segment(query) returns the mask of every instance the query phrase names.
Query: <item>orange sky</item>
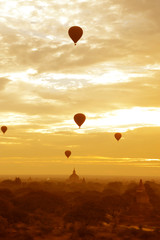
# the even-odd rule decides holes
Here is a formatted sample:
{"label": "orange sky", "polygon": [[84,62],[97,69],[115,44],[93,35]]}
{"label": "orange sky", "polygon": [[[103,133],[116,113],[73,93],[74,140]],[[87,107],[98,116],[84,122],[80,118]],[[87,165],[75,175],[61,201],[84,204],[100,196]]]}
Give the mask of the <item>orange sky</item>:
{"label": "orange sky", "polygon": [[[75,166],[79,175],[88,174],[119,175],[159,175],[160,171],[160,83],[160,15],[159,0],[94,0],[90,1],[84,0],[63,0],[59,1],[43,0],[9,0],[0,2],[0,123],[9,127],[5,135],[1,134],[0,141],[0,174],[69,174]],[[75,25],[82,27],[83,35],[76,47],[68,35],[68,29]],[[79,130],[73,119],[73,115],[80,112],[86,115],[86,121]],[[114,132],[122,132],[123,136],[118,143],[114,137]],[[64,150],[72,150],[71,158],[65,159]]]}

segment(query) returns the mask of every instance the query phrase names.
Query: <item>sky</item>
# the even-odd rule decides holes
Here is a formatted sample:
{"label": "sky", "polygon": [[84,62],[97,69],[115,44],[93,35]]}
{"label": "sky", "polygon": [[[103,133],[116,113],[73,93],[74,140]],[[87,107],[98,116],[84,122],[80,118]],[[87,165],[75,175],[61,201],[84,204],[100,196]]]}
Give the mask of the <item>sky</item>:
{"label": "sky", "polygon": [[[76,0],[63,0],[59,1],[43,0],[0,0],[0,124],[8,127],[7,133],[0,133],[0,174],[70,174],[75,167],[80,176],[88,174],[95,175],[117,175],[158,176],[160,172],[160,73],[160,15],[159,0]],[[83,35],[75,46],[68,34],[68,29],[73,26],[80,26],[83,30]],[[76,113],[82,113],[86,115],[86,120],[79,130],[73,118]],[[122,137],[119,142],[113,137],[116,132],[122,132]],[[68,160],[64,153],[67,149],[73,152]]]}

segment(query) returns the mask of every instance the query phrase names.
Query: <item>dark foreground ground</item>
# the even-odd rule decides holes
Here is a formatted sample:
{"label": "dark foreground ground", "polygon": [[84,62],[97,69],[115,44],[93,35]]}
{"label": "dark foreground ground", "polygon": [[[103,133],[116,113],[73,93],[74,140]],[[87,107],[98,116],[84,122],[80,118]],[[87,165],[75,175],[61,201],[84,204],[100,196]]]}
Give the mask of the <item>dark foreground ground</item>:
{"label": "dark foreground ground", "polygon": [[25,182],[18,178],[14,180],[5,180],[0,182],[0,239],[7,240],[68,240],[126,240],[137,240],[141,239],[160,240],[160,184],[152,181],[146,181],[140,190],[138,183],[132,181],[128,183],[120,182],[114,182],[102,183],[94,182],[68,183],[64,181],[59,181]]}

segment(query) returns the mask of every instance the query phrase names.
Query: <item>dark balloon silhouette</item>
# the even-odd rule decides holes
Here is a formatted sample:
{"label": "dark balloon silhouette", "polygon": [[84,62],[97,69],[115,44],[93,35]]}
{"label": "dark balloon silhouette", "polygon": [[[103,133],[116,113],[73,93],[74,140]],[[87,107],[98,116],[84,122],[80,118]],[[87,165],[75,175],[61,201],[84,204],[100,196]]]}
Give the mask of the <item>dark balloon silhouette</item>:
{"label": "dark balloon silhouette", "polygon": [[76,113],[78,114],[74,115],[74,120],[79,127],[80,128],[82,124],[83,124],[86,119],[86,116],[85,115],[81,113]]}
{"label": "dark balloon silhouette", "polygon": [[76,46],[76,44],[81,37],[82,37],[83,33],[82,27],[81,29],[79,26],[72,26],[68,31],[68,33],[71,39],[72,39],[75,44]]}
{"label": "dark balloon silhouette", "polygon": [[119,141],[122,136],[122,134],[120,133],[115,133],[114,135],[117,141]]}
{"label": "dark balloon silhouette", "polygon": [[2,126],[1,129],[1,130],[4,134],[7,130],[7,127],[6,126]]}
{"label": "dark balloon silhouette", "polygon": [[66,157],[69,158],[71,154],[71,151],[70,150],[66,150],[65,153]]}

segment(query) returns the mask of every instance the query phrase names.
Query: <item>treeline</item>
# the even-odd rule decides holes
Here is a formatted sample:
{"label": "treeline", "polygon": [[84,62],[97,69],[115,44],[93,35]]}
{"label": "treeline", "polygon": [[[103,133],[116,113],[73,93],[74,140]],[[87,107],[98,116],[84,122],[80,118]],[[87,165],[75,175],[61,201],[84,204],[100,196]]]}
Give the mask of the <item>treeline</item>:
{"label": "treeline", "polygon": [[[102,184],[92,182],[83,184],[67,184],[64,182],[33,182],[27,183],[23,182],[19,179],[15,179],[14,181],[6,180],[0,183],[0,239],[10,239],[25,240],[40,239],[44,239],[49,233],[53,236],[60,237],[60,239],[70,239],[74,238],[79,239],[95,239],[95,233],[98,239],[103,239],[103,232],[108,233],[111,239],[124,239],[123,232],[132,239],[132,233],[137,234],[137,239],[151,239],[153,234],[154,239],[160,237],[158,225],[160,220],[160,184],[152,182],[146,182],[144,185],[150,200],[150,207],[144,206],[139,207],[139,205],[136,201],[136,197],[137,183],[124,184],[121,182],[113,182],[101,185]],[[154,229],[148,233],[142,230],[146,226]],[[139,226],[139,231],[128,228],[133,225]],[[145,235],[150,234],[148,238]],[[146,238],[143,238],[144,233]],[[97,235],[99,231],[100,236]]]}

